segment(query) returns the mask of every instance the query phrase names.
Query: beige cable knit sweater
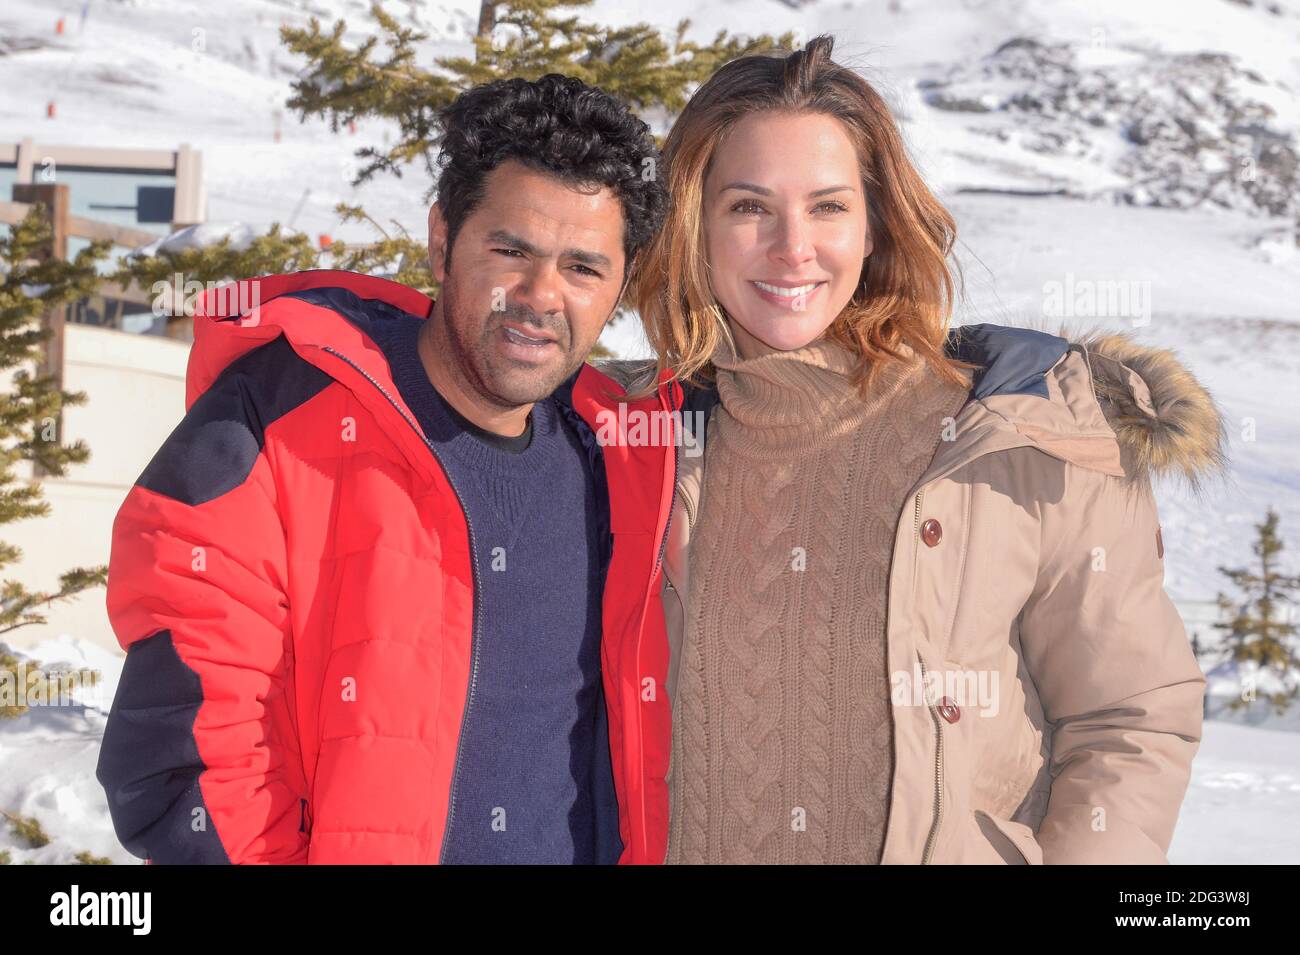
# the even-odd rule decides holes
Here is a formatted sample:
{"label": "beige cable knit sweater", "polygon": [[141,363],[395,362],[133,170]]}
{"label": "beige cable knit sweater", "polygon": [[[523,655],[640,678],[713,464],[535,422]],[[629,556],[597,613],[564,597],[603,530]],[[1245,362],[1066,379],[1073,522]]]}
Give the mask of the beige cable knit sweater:
{"label": "beige cable knit sweater", "polygon": [[936,451],[945,421],[963,405],[967,390],[943,382],[919,360],[891,364],[865,401],[849,380],[852,354],[833,342],[819,341],[797,350],[742,360],[726,344],[714,358],[721,403],[709,430],[700,514],[690,542],[691,587],[676,699],[670,785],[669,863],[877,863],[883,844],[893,766],[892,721],[884,635],[887,583],[894,532],[908,492]]}

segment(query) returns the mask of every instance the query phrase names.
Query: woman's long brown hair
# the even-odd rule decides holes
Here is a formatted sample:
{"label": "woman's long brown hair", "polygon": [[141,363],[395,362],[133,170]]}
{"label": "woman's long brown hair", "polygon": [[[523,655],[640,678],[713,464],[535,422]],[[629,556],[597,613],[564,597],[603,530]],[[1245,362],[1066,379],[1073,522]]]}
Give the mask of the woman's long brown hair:
{"label": "woman's long brown hair", "polygon": [[738,120],[760,111],[824,114],[839,119],[853,142],[858,157],[874,248],[864,263],[857,292],[826,332],[860,357],[853,379],[867,389],[885,361],[902,359],[903,344],[954,384],[965,380],[956,369],[967,365],[945,358],[944,347],[953,305],[954,285],[947,261],[956,237],[955,220],[924,183],[908,157],[894,119],[884,100],[861,75],[830,60],[834,38],[821,34],[797,52],[780,50],[738,58],[722,66],[691,98],[665,140],[661,171],[667,178],[670,203],[664,227],[644,250],[630,283],[629,300],[637,307],[660,371],[671,369],[677,379],[694,382],[712,377],[711,357],[724,331],[722,309],[711,294],[704,251],[703,186],[710,162],[722,138]]}

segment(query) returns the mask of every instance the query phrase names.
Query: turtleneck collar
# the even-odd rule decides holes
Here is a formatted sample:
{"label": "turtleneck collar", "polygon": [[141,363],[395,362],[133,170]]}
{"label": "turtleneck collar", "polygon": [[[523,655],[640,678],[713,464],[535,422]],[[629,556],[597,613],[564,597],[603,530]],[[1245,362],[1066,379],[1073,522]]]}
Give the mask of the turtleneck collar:
{"label": "turtleneck collar", "polygon": [[922,387],[932,378],[922,360],[909,356],[908,362],[888,362],[865,397],[851,378],[856,361],[852,352],[833,340],[821,338],[799,349],[774,352],[747,359],[738,356],[728,336],[723,336],[713,358],[720,404],[718,411],[728,444],[738,451],[759,455],[812,450],[850,434],[910,387]]}

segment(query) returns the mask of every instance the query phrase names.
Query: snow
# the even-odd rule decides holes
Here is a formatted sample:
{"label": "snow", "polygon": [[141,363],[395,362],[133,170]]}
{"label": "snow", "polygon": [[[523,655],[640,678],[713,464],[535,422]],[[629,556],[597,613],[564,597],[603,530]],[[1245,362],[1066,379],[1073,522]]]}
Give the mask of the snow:
{"label": "snow", "polygon": [[92,671],[100,675],[100,683],[73,695],[74,705],[36,706],[17,718],[0,720],[0,808],[9,813],[38,819],[51,842],[36,850],[14,836],[8,825],[0,826],[0,851],[8,850],[12,863],[71,864],[82,850],[119,864],[141,862],[119,844],[109,817],[104,791],[94,775],[105,724],[120,676],[123,657],[90,642],[62,636],[13,655],[40,663],[43,671]]}
{"label": "snow", "polygon": [[1167,857],[1174,864],[1295,864],[1300,861],[1300,766],[1300,734],[1237,725],[1211,720],[1206,722],[1202,742],[1192,765],[1192,774]]}
{"label": "snow", "polygon": [[[826,0],[800,5],[751,0],[665,0],[650,7],[623,0],[600,0],[574,13],[619,26],[645,20],[667,29],[689,16],[691,38],[706,41],[723,28],[836,34],[836,60],[864,71],[897,110],[911,155],[957,219],[965,295],[956,319],[1052,327],[1045,305],[1053,282],[1149,282],[1151,316],[1076,316],[1072,328],[1109,327],[1176,352],[1213,393],[1228,423],[1232,471],[1197,494],[1173,480],[1158,486],[1168,588],[1200,641],[1213,643],[1214,597],[1228,584],[1217,567],[1249,564],[1253,530],[1269,505],[1279,510],[1291,573],[1300,572],[1300,274],[1295,169],[1265,165],[1269,143],[1300,144],[1300,0],[1246,3],[1211,0]],[[81,24],[82,0],[6,0],[0,10],[0,140],[168,148],[187,142],[202,153],[210,223],[170,242],[206,243],[227,234],[240,241],[278,221],[309,235],[360,243],[376,238],[365,223],[338,223],[334,205],[362,204],[381,223],[395,219],[419,232],[430,185],[419,167],[354,188],[357,148],[383,148],[397,132],[390,122],[366,121],[336,134],[322,121],[299,122],[283,105],[301,65],[278,44],[277,28],[345,16],[353,39],[368,35],[367,0],[97,0]],[[1223,665],[1212,676],[1212,711],[1170,855],[1173,862],[1300,862],[1300,714],[1278,719],[1253,707],[1238,715],[1221,709],[1240,681]],[[17,861],[64,861],[83,848],[123,863],[134,860],[115,841],[94,772],[98,741],[122,657],[70,639],[28,650],[37,659],[90,666],[104,673],[103,699],[31,713],[0,725],[0,808],[40,816],[56,842],[41,850],[19,850],[6,831],[0,837]],[[428,34],[418,59],[467,54],[479,4],[473,0],[390,0],[385,9]],[[631,318],[612,324],[602,341],[620,355],[647,355],[644,335]],[[1015,38],[1033,38],[1038,48],[1022,44],[993,56]],[[1018,108],[1018,93],[1048,105]],[[938,95],[970,108],[936,108]]]}
{"label": "snow", "polygon": [[[1292,705],[1279,714],[1263,697],[1267,694],[1286,693],[1294,687],[1294,681],[1285,680],[1273,671],[1261,670],[1252,662],[1237,662],[1226,660],[1207,670],[1210,713],[1215,719],[1250,726],[1264,726],[1269,729],[1300,732],[1300,705]],[[1233,708],[1232,704],[1247,701],[1251,703]]]}
{"label": "snow", "polygon": [[206,222],[178,230],[134,250],[134,254],[140,256],[154,256],[166,253],[174,254],[191,249],[198,249],[217,244],[224,239],[229,239],[231,248],[239,252],[249,247],[256,237],[254,230],[248,224]]}

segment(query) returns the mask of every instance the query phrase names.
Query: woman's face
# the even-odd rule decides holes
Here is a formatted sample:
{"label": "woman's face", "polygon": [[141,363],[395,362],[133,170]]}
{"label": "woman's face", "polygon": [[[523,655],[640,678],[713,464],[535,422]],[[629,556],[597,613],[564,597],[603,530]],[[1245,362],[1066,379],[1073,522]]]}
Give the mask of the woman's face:
{"label": "woman's face", "polygon": [[827,115],[762,112],[739,120],[717,149],[704,182],[704,227],[711,291],[728,316],[741,358],[800,348],[820,337],[855,294],[864,260],[872,248],[862,182],[852,142],[839,121]]}

